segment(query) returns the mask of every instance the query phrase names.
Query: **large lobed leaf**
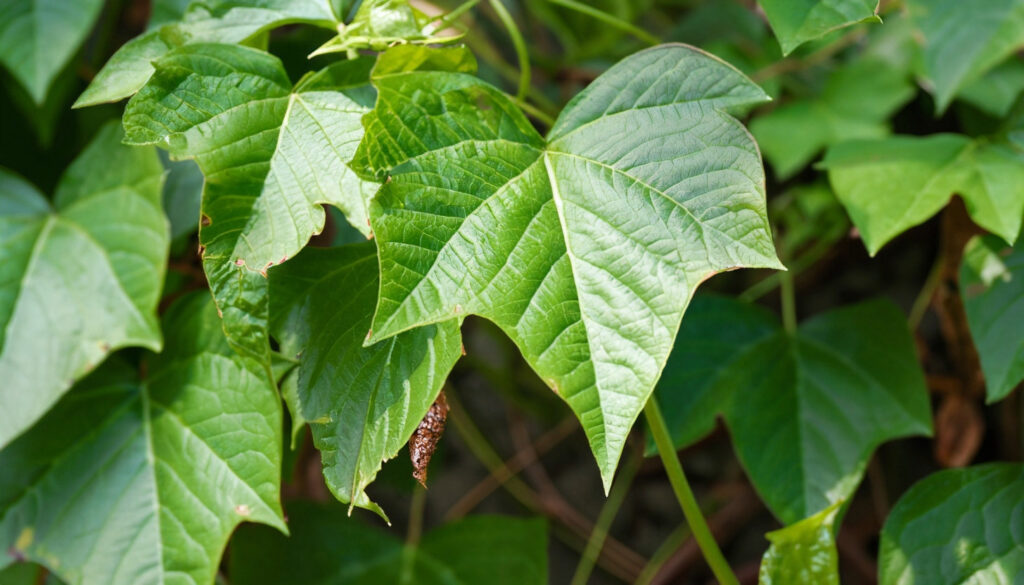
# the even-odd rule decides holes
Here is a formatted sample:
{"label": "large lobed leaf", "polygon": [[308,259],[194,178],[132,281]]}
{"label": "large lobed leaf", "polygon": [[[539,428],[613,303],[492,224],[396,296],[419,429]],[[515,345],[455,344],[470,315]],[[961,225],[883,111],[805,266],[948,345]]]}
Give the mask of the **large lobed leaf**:
{"label": "large lobed leaf", "polygon": [[896,136],[881,140],[848,142],[830,148],[824,160],[832,186],[859,231],[870,254],[874,255],[886,243],[904,231],[925,221],[945,206],[955,193],[963,199],[972,218],[982,227],[1012,243],[1018,236],[1024,216],[1024,149],[1008,141],[991,138],[971,139],[959,134],[938,134],[926,137]]}
{"label": "large lobed leaf", "polygon": [[877,15],[879,0],[759,0],[785,56],[804,43],[819,38],[832,31],[862,22],[870,21],[881,22]]}
{"label": "large lobed leaf", "polygon": [[340,501],[385,514],[364,492],[384,462],[400,451],[435,400],[451,368],[462,353],[458,319],[421,328],[387,339],[364,349],[362,345],[372,317],[378,290],[378,268],[374,245],[368,242],[329,249],[309,248],[282,267],[270,273],[272,331],[285,355],[299,360],[296,389],[299,418],[308,421],[316,446],[322,453],[326,483]]}
{"label": "large lobed leaf", "polygon": [[389,534],[347,517],[343,511],[295,501],[288,510],[292,535],[288,538],[261,527],[245,527],[232,542],[231,573],[234,585],[388,585],[542,585],[548,583],[547,556],[547,533],[543,520],[495,516],[474,516],[428,531],[420,541],[406,544]]}
{"label": "large lobed leaf", "polygon": [[232,352],[224,340],[214,306],[205,294],[196,293],[170,307],[164,318],[165,351],[147,362],[148,375],[140,382],[125,362],[113,360],[77,386],[30,431],[0,453],[0,549],[14,553],[0,557],[0,567],[18,556],[42,563],[69,584],[142,585],[186,584],[205,585],[213,581],[227,537],[239,523],[250,519],[285,530],[278,498],[281,457],[281,407],[275,391],[256,366]]}
{"label": "large lobed leaf", "polygon": [[37,104],[43,104],[51,84],[81,45],[95,22],[104,4],[103,0],[4,0],[0,5],[0,61],[25,88]]}
{"label": "large lobed leaf", "polygon": [[879,558],[879,581],[881,585],[928,585],[993,584],[1019,585],[1024,577],[1024,465],[1003,463],[940,471],[917,483],[903,495],[893,508],[882,531]]}
{"label": "large lobed leaf", "polygon": [[656,383],[689,299],[698,284],[718,272],[746,266],[778,267],[765,214],[763,170],[757,148],[747,131],[725,111],[765,101],[768,96],[735,69],[698,50],[682,45],[666,45],[637,53],[608,70],[568,104],[545,139],[538,134],[509,97],[470,75],[435,71],[403,72],[375,77],[379,101],[364,119],[366,134],[353,165],[387,180],[372,203],[371,220],[380,255],[381,289],[369,344],[420,326],[471,313],[493,320],[512,338],[536,372],[570,405],[582,422],[607,488],[628,432]]}
{"label": "large lobed leaf", "polygon": [[973,238],[966,247],[960,273],[960,286],[970,330],[979,355],[987,387],[988,402],[995,402],[1005,397],[1024,380],[1024,335],[1021,330],[1024,319],[1024,241],[1019,241],[1011,250],[997,238],[989,236]]}
{"label": "large lobed leaf", "polygon": [[378,185],[358,178],[347,166],[362,136],[361,116],[369,110],[374,94],[367,81],[372,60],[364,59],[340,62],[302,79],[293,88],[278,58],[261,51],[234,45],[203,44],[182,47],[154,62],[155,74],[126,107],[124,119],[128,142],[166,147],[174,158],[194,158],[205,175],[200,235],[204,266],[230,342],[241,352],[269,365],[266,269],[295,255],[325,225],[324,203],[341,207],[350,223],[365,234],[369,231],[367,203]]}
{"label": "large lobed leaf", "polygon": [[0,398],[0,447],[7,444],[46,412],[75,381],[99,364],[112,349],[133,345],[159,350],[161,338],[155,311],[162,286],[168,246],[168,228],[160,203],[163,169],[153,148],[133,148],[121,145],[122,134],[116,125],[107,125],[62,176],[52,205],[32,186],[9,172],[0,170],[0,292]]}

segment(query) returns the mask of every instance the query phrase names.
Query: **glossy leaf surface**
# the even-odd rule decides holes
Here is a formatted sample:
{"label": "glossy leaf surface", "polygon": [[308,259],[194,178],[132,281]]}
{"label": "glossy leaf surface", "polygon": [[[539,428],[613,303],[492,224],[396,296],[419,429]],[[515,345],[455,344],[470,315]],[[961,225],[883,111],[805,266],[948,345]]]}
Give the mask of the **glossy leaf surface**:
{"label": "glossy leaf surface", "polygon": [[[229,535],[241,521],[257,521],[285,530],[278,498],[281,457],[281,410],[276,394],[258,368],[238,356],[226,345],[215,308],[205,293],[197,293],[173,305],[164,317],[165,351],[147,361],[147,378],[139,382],[133,369],[116,358],[77,386],[31,430],[0,453],[0,548],[43,564],[70,584],[159,585],[170,583],[211,584]],[[13,560],[9,554],[1,556],[0,566]]]}
{"label": "glossy leaf surface", "polygon": [[791,52],[803,43],[819,38],[831,31],[865,21],[881,21],[876,15],[879,0],[759,0],[785,55]]}
{"label": "glossy leaf surface", "polygon": [[289,507],[291,538],[260,527],[245,527],[234,540],[231,570],[233,585],[377,585],[381,584],[452,585],[543,585],[548,583],[547,564],[547,532],[543,520],[495,516],[473,516],[426,533],[418,544],[406,545],[394,536],[348,517],[343,510],[322,508],[308,503],[297,502]]}
{"label": "glossy leaf surface", "polygon": [[841,504],[837,503],[821,512],[787,527],[765,534],[771,545],[762,560],[759,577],[759,585],[839,585],[838,558],[835,541],[835,521]]}
{"label": "glossy leaf surface", "polygon": [[295,255],[325,223],[324,203],[340,207],[355,229],[368,233],[367,202],[378,185],[358,178],[347,166],[362,136],[361,116],[372,106],[373,90],[367,83],[372,60],[342,61],[302,80],[293,88],[278,58],[252,48],[222,45],[187,45],[154,62],[156,73],[127,106],[124,119],[128,142],[139,144],[156,144],[167,148],[173,157],[195,159],[205,176],[200,235],[204,267],[223,317],[229,342],[246,354],[268,364],[266,269]]}
{"label": "glossy leaf surface", "polygon": [[1021,332],[1024,321],[1024,243],[1019,241],[1012,250],[997,238],[989,236],[972,239],[966,247],[960,273],[960,286],[971,334],[978,351],[986,381],[988,402],[995,402],[1007,396],[1024,378],[1024,336]]}
{"label": "glossy leaf surface", "polygon": [[0,448],[44,414],[75,381],[99,364],[112,349],[133,345],[158,350],[162,342],[155,311],[163,282],[168,244],[168,228],[160,203],[163,169],[153,148],[133,148],[121,145],[122,132],[114,125],[107,125],[61,177],[52,205],[32,186],[12,173],[0,170],[0,292],[0,405]]}
{"label": "glossy leaf surface", "polygon": [[665,45],[635,54],[611,68],[568,104],[545,139],[539,135],[509,97],[473,76],[444,72],[401,73],[374,78],[379,95],[375,110],[364,118],[366,135],[354,164],[387,181],[372,203],[371,219],[381,259],[382,283],[370,343],[417,327],[473,312],[494,321],[513,339],[536,372],[571,406],[583,424],[606,485],[610,482],[627,434],[657,381],[691,294],[699,283],[720,271],[747,266],[778,267],[765,216],[763,172],[757,148],[746,130],[725,111],[765,101],[765,94],[736,70],[700,51],[683,45]]}
{"label": "glossy leaf surface", "polygon": [[378,266],[374,245],[369,242],[328,249],[310,248],[270,275],[272,330],[285,354],[298,358],[297,389],[298,411],[311,428],[316,446],[321,451],[327,485],[339,500],[383,514],[382,510],[368,498],[363,489],[373,480],[382,463],[399,453],[437,396],[454,363],[461,356],[461,339],[457,319],[417,329],[363,348],[363,342],[370,325],[378,291]]}
{"label": "glossy leaf surface", "polygon": [[1010,242],[1017,239],[1024,216],[1024,150],[1012,143],[983,138],[973,140],[965,136],[953,134],[939,134],[926,137],[898,136],[880,140],[847,142],[829,149],[824,161],[834,190],[857,227],[869,252],[873,255],[890,240],[904,231],[925,221],[945,206],[954,193],[962,197],[973,220],[982,227]]}
{"label": "glossy leaf surface", "polygon": [[892,438],[931,433],[931,420],[927,390],[902,313],[888,302],[872,301],[826,313],[804,322],[794,335],[787,334],[764,310],[727,299],[710,297],[697,299],[683,327],[657,394],[677,446],[687,446],[711,430],[716,416],[725,418],[735,448],[753,484],[771,510],[786,524],[793,524],[850,497],[858,485],[873,450]]}
{"label": "glossy leaf surface", "polygon": [[1017,584],[1024,573],[1024,465],[1006,463],[940,471],[922,480],[905,493],[893,508],[882,531],[879,565],[879,581],[881,585],[902,585]]}

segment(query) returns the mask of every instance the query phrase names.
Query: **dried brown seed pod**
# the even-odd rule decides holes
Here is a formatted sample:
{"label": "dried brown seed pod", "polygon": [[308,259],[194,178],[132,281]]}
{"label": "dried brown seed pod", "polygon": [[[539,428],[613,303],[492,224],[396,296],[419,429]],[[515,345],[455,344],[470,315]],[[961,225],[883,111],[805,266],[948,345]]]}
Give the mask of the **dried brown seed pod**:
{"label": "dried brown seed pod", "polygon": [[413,468],[413,477],[425,488],[429,462],[444,432],[449,407],[444,392],[442,391],[419,424],[409,441],[409,447],[410,457]]}

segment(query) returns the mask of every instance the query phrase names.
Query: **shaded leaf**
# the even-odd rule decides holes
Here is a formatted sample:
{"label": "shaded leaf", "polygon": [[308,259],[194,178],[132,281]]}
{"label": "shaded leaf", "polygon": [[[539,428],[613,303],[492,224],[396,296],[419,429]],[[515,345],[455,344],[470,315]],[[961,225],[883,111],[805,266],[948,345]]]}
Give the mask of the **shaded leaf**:
{"label": "shaded leaf", "polygon": [[28,91],[36,103],[42,104],[45,100],[50,85],[82,44],[96,20],[103,5],[103,0],[4,0],[0,5],[0,61]]}
{"label": "shaded leaf", "polygon": [[1006,397],[1024,378],[1024,335],[1020,329],[1024,319],[1024,243],[1020,242],[1011,250],[997,238],[989,236],[973,238],[966,247],[960,272],[960,286],[970,330],[979,354],[987,388],[987,401],[991,403]]}
{"label": "shaded leaf", "polygon": [[838,502],[819,513],[781,529],[765,534],[771,545],[762,560],[759,575],[759,585],[839,585],[838,558],[835,541],[835,520],[841,506]]}
{"label": "shaded leaf", "polygon": [[195,162],[188,160],[178,161],[170,160],[165,151],[160,151],[160,157],[167,173],[162,195],[162,205],[170,223],[171,240],[175,241],[196,231],[199,225],[201,199],[204,179],[202,173]]}
{"label": "shaded leaf", "polygon": [[545,139],[539,135],[509,97],[484,82],[461,73],[415,72],[375,77],[379,101],[364,119],[366,134],[353,165],[387,181],[372,202],[371,219],[381,259],[382,283],[370,343],[419,326],[473,313],[493,320],[509,335],[541,378],[570,405],[582,422],[606,485],[613,475],[625,437],[654,387],[689,299],[697,285],[717,272],[745,266],[778,267],[765,215],[763,171],[756,146],[740,123],[723,111],[765,101],[765,94],[735,69],[698,50],[682,45],[665,45],[632,55],[607,71],[568,104]]}
{"label": "shaded leaf", "polygon": [[263,52],[235,45],[216,44],[183,46],[155,62],[156,73],[126,107],[124,119],[128,143],[161,145],[177,158],[194,158],[205,175],[200,235],[204,267],[224,322],[228,339],[238,350],[268,364],[266,269],[295,255],[325,225],[324,203],[340,207],[353,227],[368,234],[367,202],[378,184],[358,178],[347,166],[363,134],[360,119],[373,102],[373,89],[367,84],[372,59],[339,62],[304,78],[293,88],[278,58]]}
{"label": "shaded leaf", "polygon": [[958,93],[956,98],[971,104],[985,112],[999,118],[1007,116],[1020,95],[1024,90],[1024,60],[1015,56],[991,70],[977,80],[963,87]]}
{"label": "shaded leaf", "polygon": [[405,544],[387,532],[366,526],[337,509],[296,501],[289,508],[291,537],[287,538],[273,531],[253,526],[242,529],[232,543],[231,576],[233,585],[315,585],[378,585],[383,583],[429,585],[478,584],[501,585],[547,585],[547,532],[543,520],[495,516],[472,516],[427,532],[418,544]]}
{"label": "shaded leaf", "polygon": [[803,43],[819,38],[832,31],[862,22],[872,21],[881,22],[877,15],[878,0],[758,0],[782,48],[783,54],[787,55]]}
{"label": "shaded leaf", "polygon": [[[281,411],[275,391],[258,369],[233,353],[224,340],[214,306],[205,293],[195,293],[172,306],[164,316],[165,351],[147,362],[148,377],[140,383],[125,362],[114,359],[74,388],[60,403],[26,434],[0,453],[0,550],[11,550],[48,568],[70,584],[155,585],[173,582],[212,583],[227,536],[244,520],[260,522],[285,530],[278,498],[281,457]],[[4,554],[0,566],[12,559]]]}
{"label": "shaded leaf", "polygon": [[27,182],[7,171],[0,170],[0,308],[0,405],[0,448],[33,424],[75,381],[99,364],[111,350],[121,347],[140,346],[158,351],[162,341],[155,312],[164,277],[168,241],[167,226],[159,201],[164,172],[154,149],[124,147],[116,123],[105,127],[62,176],[52,205]]}
{"label": "shaded leaf", "polygon": [[904,231],[925,221],[946,205],[954,193],[962,197],[973,220],[982,227],[1010,242],[1016,241],[1024,215],[1024,150],[1011,143],[986,138],[972,139],[958,134],[939,134],[926,137],[896,136],[880,140],[847,142],[829,149],[823,162],[834,190],[860,232],[869,253],[873,255],[886,243]]}
{"label": "shaded leaf", "polygon": [[765,311],[723,298],[697,298],[681,331],[657,394],[677,447],[687,446],[711,430],[716,415],[724,416],[738,455],[757,491],[776,516],[789,525],[849,498],[858,485],[873,450],[882,443],[902,436],[931,434],[931,420],[928,393],[904,317],[897,308],[885,301],[871,301],[829,312],[802,323],[795,334],[787,334],[777,323],[772,326]]}
{"label": "shaded leaf", "polygon": [[272,330],[284,353],[299,359],[294,390],[293,407],[310,426],[316,447],[321,450],[328,487],[340,501],[384,513],[363,491],[372,482],[383,461],[398,454],[436,398],[451,368],[461,354],[461,337],[455,320],[410,331],[363,349],[378,291],[378,265],[373,243],[367,242],[330,249],[310,248],[270,274]]}
{"label": "shaded leaf", "polygon": [[985,465],[940,471],[917,483],[903,495],[893,508],[882,531],[879,562],[879,581],[881,585],[956,585],[968,583],[1017,584],[1024,573],[1024,464],[986,464]]}

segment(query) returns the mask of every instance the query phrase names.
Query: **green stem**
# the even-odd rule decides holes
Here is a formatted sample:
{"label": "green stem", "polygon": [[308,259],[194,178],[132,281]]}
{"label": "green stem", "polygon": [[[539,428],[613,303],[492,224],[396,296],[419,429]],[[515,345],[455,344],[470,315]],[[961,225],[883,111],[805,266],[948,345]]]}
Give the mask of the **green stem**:
{"label": "green stem", "polygon": [[645,42],[652,45],[656,45],[661,43],[660,39],[644,30],[613,15],[574,0],[546,0],[552,4],[558,5],[579,12],[632,35]]}
{"label": "green stem", "polygon": [[608,498],[602,508],[587,543],[570,585],[586,585],[605,542],[611,524],[614,520],[630,488],[642,461],[642,452],[634,452],[622,468]]}
{"label": "green stem", "polygon": [[490,5],[509,33],[516,52],[519,68],[519,81],[516,98],[520,103],[524,102],[531,85],[531,71],[528,50],[524,39],[513,18],[500,0],[489,0]]}
{"label": "green stem", "polygon": [[795,304],[795,296],[793,280],[793,275],[790,271],[780,272],[780,290],[782,310],[782,319],[785,330],[791,334],[796,332],[797,328],[797,324]]}
{"label": "green stem", "polygon": [[942,260],[941,253],[934,263],[925,281],[911,308],[908,318],[909,327],[911,331],[916,331],[929,306],[941,279],[942,267]]}
{"label": "green stem", "polygon": [[684,523],[678,526],[663,542],[651,557],[638,577],[635,585],[650,585],[653,580],[661,570],[664,565],[685,542],[691,533],[688,525]]}
{"label": "green stem", "polygon": [[[843,233],[838,233],[834,236],[826,237],[816,241],[813,245],[786,266],[794,278],[808,268],[814,265],[829,252],[834,244],[841,239]],[[745,302],[754,302],[780,285],[782,271],[773,273],[752,285],[737,296],[741,300]]]}
{"label": "green stem", "polygon": [[439,16],[435,19],[436,25],[432,28],[432,32],[443,30],[452,24],[459,18],[478,4],[482,0],[468,0],[449,12]]}
{"label": "green stem", "polygon": [[554,125],[555,119],[542,110],[526,101],[520,101],[517,105],[529,115],[535,118],[544,124],[549,128]]}
{"label": "green stem", "polygon": [[418,545],[422,534],[426,496],[426,489],[417,484],[414,489],[410,506],[410,513],[409,522],[407,530],[406,545],[414,547]]}
{"label": "green stem", "polygon": [[717,544],[703,515],[683,471],[665,421],[655,398],[652,396],[647,402],[644,411],[645,416],[671,484],[687,522],[704,557],[720,585],[739,585],[738,581]]}

